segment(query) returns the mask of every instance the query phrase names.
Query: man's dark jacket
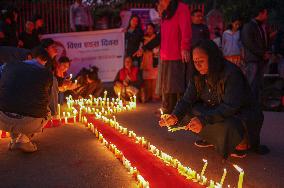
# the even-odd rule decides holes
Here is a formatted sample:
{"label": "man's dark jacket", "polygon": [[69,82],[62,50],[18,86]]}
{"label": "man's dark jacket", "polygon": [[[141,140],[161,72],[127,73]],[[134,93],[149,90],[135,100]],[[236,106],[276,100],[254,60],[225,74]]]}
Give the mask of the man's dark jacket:
{"label": "man's dark jacket", "polygon": [[38,118],[47,117],[48,111],[47,107],[49,102],[51,86],[52,86],[52,74],[44,66],[40,66],[32,64],[23,63],[12,63],[5,65],[0,82],[0,110],[4,112],[16,113],[16,114]]}
{"label": "man's dark jacket", "polygon": [[256,20],[252,19],[251,21],[245,24],[241,32],[241,40],[244,47],[244,57],[246,62],[262,62],[263,60],[263,56],[265,52],[266,50],[267,52],[267,45],[269,37],[268,36],[265,32],[267,41],[266,43],[262,36],[261,38],[261,36],[260,25],[258,24]]}

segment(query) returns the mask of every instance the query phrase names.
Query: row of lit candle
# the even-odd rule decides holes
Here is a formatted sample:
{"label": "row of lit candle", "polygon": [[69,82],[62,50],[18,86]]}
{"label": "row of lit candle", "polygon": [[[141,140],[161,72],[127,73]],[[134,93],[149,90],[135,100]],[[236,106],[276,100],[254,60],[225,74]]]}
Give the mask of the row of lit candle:
{"label": "row of lit candle", "polygon": [[[207,178],[205,177],[205,173],[208,163],[207,159],[203,159],[204,165],[202,169],[200,174],[188,167],[183,166],[177,159],[175,159],[171,156],[159,150],[154,146],[152,145],[143,137],[136,136],[136,135],[133,131],[129,131],[129,137],[133,137],[137,143],[141,144],[143,147],[147,146],[148,150],[167,164],[169,164],[174,167],[177,168],[179,173],[184,176],[188,179],[195,181],[193,182],[198,182],[202,185],[206,185],[211,188],[218,188],[223,186],[227,172],[225,168],[223,174],[220,181],[215,183],[213,180],[207,181]],[[123,134],[127,134],[127,132],[120,131],[124,129],[128,130],[127,129],[120,126],[118,122],[115,122],[116,126],[112,126],[113,125],[113,121],[103,116],[96,116],[96,118],[101,120],[105,123],[109,124]],[[239,178],[238,187],[238,188],[242,188],[243,178]],[[230,185],[227,186],[230,187]]]}
{"label": "row of lit candle", "polygon": [[[129,131],[123,127],[116,121],[115,117],[114,115],[112,120],[105,116],[115,113],[119,112],[119,110],[115,111],[112,113],[106,113],[107,109],[106,111],[103,106],[101,109],[97,109],[88,107],[88,108],[84,105],[88,105],[92,104],[89,100],[93,100],[97,103],[99,103],[95,101],[106,101],[110,100],[106,96],[103,98],[93,98],[90,95],[90,99],[86,99],[74,100],[70,96],[68,99],[70,105],[68,108],[72,109],[74,104],[78,104],[80,107],[80,112],[79,117],[82,112],[82,108],[87,114],[94,113],[96,118],[97,119],[101,120],[105,123],[116,129],[119,132],[129,137],[134,139],[136,143],[140,144],[144,147],[148,149],[151,153],[159,158],[167,164],[172,166],[176,168],[180,174],[193,181],[198,182],[203,185],[207,185],[209,187],[214,188],[218,188],[223,186],[227,172],[225,168],[220,182],[214,182],[213,180],[207,181],[207,178],[205,176],[205,171],[208,164],[207,160],[204,159],[204,165],[202,169],[200,174],[188,167],[183,166],[178,160],[163,152],[159,150],[149,142],[143,137],[136,136],[136,135],[133,131]],[[244,172],[240,170],[240,175],[238,184],[238,188],[242,187]],[[118,97],[116,100],[112,98],[112,101],[116,101],[116,106],[117,104],[119,108],[123,107],[122,102]],[[85,124],[88,124],[87,117],[83,117],[78,120]],[[127,109],[127,107],[122,108],[121,110],[131,110],[136,108],[136,102],[135,104],[135,108],[131,108]],[[132,98],[130,104],[135,102]],[[162,111],[161,109],[161,115],[164,115]],[[67,116],[68,118],[68,113]],[[75,118],[74,121],[75,123]]]}
{"label": "row of lit candle", "polygon": [[[100,142],[112,152],[118,160],[122,162],[123,166],[127,169],[129,173],[135,177],[138,182],[138,187],[145,188],[149,188],[149,182],[144,179],[140,174],[136,167],[133,167],[131,163],[123,154],[120,150],[118,150],[116,146],[110,142],[109,142],[104,138],[102,133],[100,133],[98,129],[91,123],[87,123],[87,127],[96,137]],[[85,119],[85,118],[86,117],[82,118]]]}

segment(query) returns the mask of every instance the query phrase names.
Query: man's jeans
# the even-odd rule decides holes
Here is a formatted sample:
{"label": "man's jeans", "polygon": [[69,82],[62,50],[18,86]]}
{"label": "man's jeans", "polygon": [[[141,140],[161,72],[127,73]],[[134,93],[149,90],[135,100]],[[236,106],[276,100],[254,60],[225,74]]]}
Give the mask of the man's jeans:
{"label": "man's jeans", "polygon": [[41,132],[43,127],[45,126],[48,121],[46,118],[37,118],[25,116],[21,116],[14,114],[8,115],[5,113],[1,111],[0,112],[0,130],[3,130],[11,133],[11,137],[12,139],[16,139],[20,134],[25,134],[23,135],[29,136],[35,133],[40,132]]}
{"label": "man's jeans", "polygon": [[255,98],[260,104],[261,102],[261,92],[263,88],[263,84],[262,86],[263,80],[263,69],[261,64],[263,64],[263,62],[249,62],[243,67],[243,71],[248,81],[251,88],[252,93]]}

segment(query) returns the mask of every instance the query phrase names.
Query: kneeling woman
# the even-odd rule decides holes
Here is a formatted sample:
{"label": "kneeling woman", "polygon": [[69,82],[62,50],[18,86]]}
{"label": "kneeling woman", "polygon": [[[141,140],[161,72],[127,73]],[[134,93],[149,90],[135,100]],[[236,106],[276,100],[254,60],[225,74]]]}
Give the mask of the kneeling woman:
{"label": "kneeling woman", "polygon": [[124,62],[124,66],[123,68],[119,70],[114,81],[114,90],[116,95],[118,95],[120,94],[122,98],[126,100],[128,98],[138,94],[141,84],[141,75],[138,68],[134,66],[133,65],[132,58],[130,57],[125,57]]}
{"label": "kneeling woman", "polygon": [[226,61],[223,57],[222,53],[213,41],[205,40],[196,44],[191,51],[191,70],[192,68],[191,78],[186,91],[183,97],[177,104],[172,114],[167,116],[162,116],[160,122],[160,126],[166,126],[181,125],[186,126],[186,129],[198,134],[202,139],[194,144],[201,147],[215,146],[216,150],[225,158],[229,156],[242,157],[246,156],[246,151],[249,147],[256,148],[259,146],[259,138],[263,120],[263,115],[261,109],[257,106],[257,102],[253,98],[248,84],[240,69],[233,64]]}

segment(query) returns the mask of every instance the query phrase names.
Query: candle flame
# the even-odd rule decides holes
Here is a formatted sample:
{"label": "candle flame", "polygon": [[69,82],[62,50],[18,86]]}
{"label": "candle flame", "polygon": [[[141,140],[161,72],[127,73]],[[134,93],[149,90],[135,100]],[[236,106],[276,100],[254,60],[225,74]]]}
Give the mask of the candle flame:
{"label": "candle flame", "polygon": [[163,111],[161,107],[160,110],[161,115],[163,115]]}
{"label": "candle flame", "polygon": [[204,164],[205,163],[207,163],[209,162],[205,159],[203,159]]}
{"label": "candle flame", "polygon": [[235,165],[233,165],[236,170],[241,173],[242,172],[244,172],[242,168],[241,168],[237,165],[233,164]]}

